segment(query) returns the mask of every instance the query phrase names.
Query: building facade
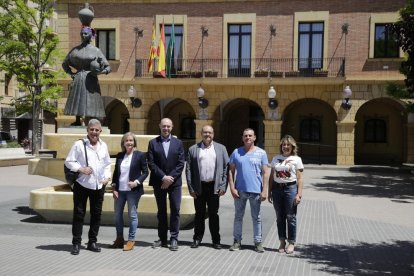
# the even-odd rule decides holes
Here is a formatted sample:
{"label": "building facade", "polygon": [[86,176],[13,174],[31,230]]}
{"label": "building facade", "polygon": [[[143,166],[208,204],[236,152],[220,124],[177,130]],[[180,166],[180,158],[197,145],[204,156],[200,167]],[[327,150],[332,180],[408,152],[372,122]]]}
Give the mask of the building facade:
{"label": "building facade", "polygon": [[[91,25],[97,32],[96,43],[111,63],[112,74],[99,77],[106,113],[105,123],[114,134],[132,131],[138,134],[158,134],[158,121],[163,117],[170,117],[174,123],[174,133],[189,146],[198,140],[201,127],[206,123],[214,126],[216,139],[226,145],[229,152],[241,145],[242,130],[249,127],[256,131],[258,145],[266,150],[270,157],[279,152],[279,139],[288,133],[298,141],[302,158],[307,162],[329,163],[341,165],[368,164],[394,165],[414,161],[414,122],[405,111],[404,102],[387,96],[386,87],[388,82],[403,83],[404,76],[397,71],[404,55],[386,29],[386,24],[398,21],[398,10],[405,5],[405,0],[385,1],[300,1],[292,0],[270,1],[218,1],[108,0],[90,1],[90,5],[94,8],[95,17]],[[60,47],[65,53],[80,43],[80,23],[77,13],[85,1],[71,0],[57,0],[57,28],[60,38]],[[149,69],[149,62],[153,25],[158,39],[163,24],[166,46],[173,40],[170,76],[162,79],[157,72],[158,59],[152,60],[153,66]],[[71,78],[61,80],[65,93],[59,104],[63,111]],[[61,114],[57,117],[58,128],[69,124],[75,119]]]}

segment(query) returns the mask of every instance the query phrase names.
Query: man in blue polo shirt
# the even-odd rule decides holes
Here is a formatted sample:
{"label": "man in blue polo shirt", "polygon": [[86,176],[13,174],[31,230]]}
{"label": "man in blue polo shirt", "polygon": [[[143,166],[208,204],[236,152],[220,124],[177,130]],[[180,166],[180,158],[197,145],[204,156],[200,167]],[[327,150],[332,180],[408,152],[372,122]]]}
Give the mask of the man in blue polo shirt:
{"label": "man in blue polo shirt", "polygon": [[253,129],[248,128],[243,131],[242,141],[245,145],[234,150],[230,157],[230,165],[229,182],[231,193],[234,199],[235,209],[234,227],[233,231],[234,241],[233,245],[230,247],[230,251],[236,251],[241,249],[242,231],[242,227],[244,214],[247,200],[249,200],[253,225],[255,251],[262,253],[265,251],[262,245],[262,228],[260,207],[262,201],[266,200],[267,194],[267,182],[269,177],[268,160],[266,152],[262,149],[254,145],[256,137]]}

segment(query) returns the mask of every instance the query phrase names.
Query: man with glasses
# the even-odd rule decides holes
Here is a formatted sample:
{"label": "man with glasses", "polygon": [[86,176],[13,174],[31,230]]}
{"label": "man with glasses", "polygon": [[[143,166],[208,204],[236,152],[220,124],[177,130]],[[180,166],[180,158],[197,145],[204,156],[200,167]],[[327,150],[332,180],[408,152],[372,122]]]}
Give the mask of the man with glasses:
{"label": "man with glasses", "polygon": [[190,248],[198,248],[204,236],[205,228],[206,206],[208,211],[209,225],[213,246],[216,249],[221,249],[220,236],[219,232],[220,228],[218,209],[219,211],[219,198],[225,194],[227,186],[228,154],[224,145],[213,141],[214,135],[213,127],[209,125],[202,126],[201,135],[202,141],[190,147],[188,153],[187,158],[186,173],[187,183],[190,194],[194,199],[195,213],[193,242]]}

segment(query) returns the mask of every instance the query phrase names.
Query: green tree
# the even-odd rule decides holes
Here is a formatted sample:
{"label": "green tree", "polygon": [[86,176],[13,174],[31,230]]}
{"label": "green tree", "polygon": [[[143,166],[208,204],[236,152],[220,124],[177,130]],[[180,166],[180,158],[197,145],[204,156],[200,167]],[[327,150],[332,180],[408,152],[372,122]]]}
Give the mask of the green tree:
{"label": "green tree", "polygon": [[24,112],[31,111],[33,120],[32,139],[32,152],[37,156],[39,151],[39,140],[38,125],[41,109],[56,112],[56,106],[52,103],[60,98],[61,87],[57,85],[57,79],[59,72],[52,70],[50,66],[54,65],[59,55],[58,48],[58,37],[53,31],[50,25],[54,10],[55,1],[51,0],[0,0],[0,70],[4,71],[6,74],[16,76],[20,90],[28,91],[30,96],[17,99],[15,99],[13,103],[18,114]]}
{"label": "green tree", "polygon": [[406,76],[405,82],[405,86],[400,86],[392,83],[387,86],[387,93],[393,97],[407,100],[407,112],[414,113],[414,102],[409,99],[414,99],[414,0],[408,0],[406,6],[399,10],[400,17],[398,21],[388,26],[389,30],[395,35],[398,44],[406,54],[406,59],[401,63],[400,72]]}

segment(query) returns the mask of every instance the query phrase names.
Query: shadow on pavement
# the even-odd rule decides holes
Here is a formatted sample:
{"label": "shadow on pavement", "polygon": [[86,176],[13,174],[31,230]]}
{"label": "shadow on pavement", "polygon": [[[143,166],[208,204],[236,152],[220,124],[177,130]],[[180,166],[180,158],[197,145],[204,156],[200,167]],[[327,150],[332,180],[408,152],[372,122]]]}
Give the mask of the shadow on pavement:
{"label": "shadow on pavement", "polygon": [[329,182],[312,184],[313,187],[318,190],[326,190],[326,191],[359,196],[376,197],[389,198],[397,200],[402,203],[413,203],[405,200],[414,200],[414,192],[413,177],[408,174],[381,174],[377,173],[373,174],[368,173],[364,173],[356,176],[326,176],[321,179],[326,180]]}
{"label": "shadow on pavement", "polygon": [[297,252],[294,257],[302,259],[306,259],[310,263],[318,265],[320,271],[334,274],[359,275],[376,275],[380,274],[399,275],[413,275],[414,271],[413,254],[414,242],[408,241],[397,241],[389,243],[381,243],[377,244],[363,243],[348,246],[331,244],[325,245],[303,245]]}
{"label": "shadow on pavement", "polygon": [[[64,251],[71,252],[72,248],[72,245],[68,243],[69,244],[59,244],[43,245],[37,246],[36,249],[46,250],[57,251]],[[81,247],[81,249],[86,249],[83,247]]]}

